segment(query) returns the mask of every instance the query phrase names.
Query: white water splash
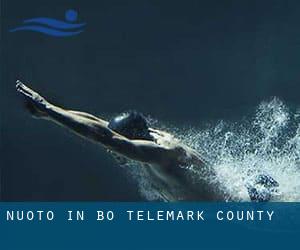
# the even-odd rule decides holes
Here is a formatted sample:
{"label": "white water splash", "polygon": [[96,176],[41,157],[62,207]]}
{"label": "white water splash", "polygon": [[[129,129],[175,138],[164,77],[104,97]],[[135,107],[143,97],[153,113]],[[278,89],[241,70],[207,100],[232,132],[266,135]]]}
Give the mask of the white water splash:
{"label": "white water splash", "polygon": [[[283,102],[276,98],[270,101],[261,103],[257,109],[255,115],[249,119],[244,119],[240,122],[231,123],[224,121],[220,121],[217,125],[212,125],[207,129],[199,131],[195,129],[187,131],[181,131],[176,128],[176,134],[184,143],[200,152],[207,161],[215,168],[221,191],[225,193],[229,198],[237,201],[250,200],[245,185],[260,173],[265,173],[273,177],[279,184],[279,195],[273,198],[274,200],[281,201],[300,201],[300,117],[299,112],[292,113]],[[138,183],[141,193],[148,199],[152,200],[160,197],[160,191],[151,184],[151,179],[145,169],[140,167],[135,167],[131,165],[131,171]],[[203,176],[197,176],[197,170],[192,173],[196,179]]]}

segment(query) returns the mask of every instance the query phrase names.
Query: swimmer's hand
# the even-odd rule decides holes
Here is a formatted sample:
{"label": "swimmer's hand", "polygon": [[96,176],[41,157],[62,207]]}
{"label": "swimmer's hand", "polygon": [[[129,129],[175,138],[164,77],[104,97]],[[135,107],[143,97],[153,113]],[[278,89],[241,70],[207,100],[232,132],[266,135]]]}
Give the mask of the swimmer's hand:
{"label": "swimmer's hand", "polygon": [[25,103],[26,107],[31,114],[36,118],[46,117],[47,115],[45,111],[47,107],[49,104],[44,98],[34,91],[28,87],[19,80],[17,80],[16,83],[16,89],[25,99]]}

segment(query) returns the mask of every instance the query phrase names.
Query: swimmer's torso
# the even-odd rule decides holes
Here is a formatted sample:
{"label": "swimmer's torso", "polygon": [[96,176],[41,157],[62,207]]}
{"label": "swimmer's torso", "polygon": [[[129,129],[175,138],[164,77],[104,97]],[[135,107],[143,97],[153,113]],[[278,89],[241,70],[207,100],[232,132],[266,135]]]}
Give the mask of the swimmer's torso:
{"label": "swimmer's torso", "polygon": [[225,198],[215,191],[212,191],[217,189],[211,185],[206,177],[201,176],[201,172],[205,166],[199,166],[195,165],[191,166],[193,150],[179,143],[181,142],[171,135],[165,132],[154,130],[156,131],[151,133],[156,143],[162,146],[175,149],[171,151],[174,155],[170,156],[166,156],[166,158],[175,159],[172,161],[167,161],[162,165],[148,165],[147,170],[150,176],[151,180],[157,187],[162,194],[169,197],[169,200],[219,200]]}

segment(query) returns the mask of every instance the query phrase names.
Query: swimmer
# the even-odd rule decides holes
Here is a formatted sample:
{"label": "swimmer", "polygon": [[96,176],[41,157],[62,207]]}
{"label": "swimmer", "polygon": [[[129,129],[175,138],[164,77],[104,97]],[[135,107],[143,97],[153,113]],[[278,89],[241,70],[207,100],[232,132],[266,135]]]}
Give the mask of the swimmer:
{"label": "swimmer", "polygon": [[[25,98],[28,109],[34,117],[52,121],[66,127],[77,134],[87,139],[103,145],[107,149],[111,152],[129,160],[133,160],[142,163],[140,167],[145,167],[152,177],[153,185],[159,188],[162,199],[167,201],[186,200],[222,201],[231,199],[219,187],[214,169],[201,156],[198,152],[184,144],[167,132],[149,127],[147,119],[141,114],[137,112],[127,112],[123,113],[109,121],[107,121],[93,115],[83,112],[65,109],[51,104],[47,100],[18,80],[16,86],[17,91]],[[197,181],[191,180],[189,168],[191,166],[196,167],[204,175],[209,177]],[[252,194],[251,200],[254,199]]]}

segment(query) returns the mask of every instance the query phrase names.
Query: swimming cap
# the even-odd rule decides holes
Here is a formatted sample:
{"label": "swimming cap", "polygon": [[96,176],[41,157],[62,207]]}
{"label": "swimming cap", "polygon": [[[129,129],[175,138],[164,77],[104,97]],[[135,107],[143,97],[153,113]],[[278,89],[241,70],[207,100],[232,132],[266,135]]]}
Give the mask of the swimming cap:
{"label": "swimming cap", "polygon": [[134,111],[128,111],[130,112],[125,112],[118,115],[112,119],[110,121],[108,125],[109,128],[114,131],[130,139],[134,139],[153,140],[153,139],[149,132],[148,128],[149,128],[147,119],[146,119],[144,115],[138,112]]}

